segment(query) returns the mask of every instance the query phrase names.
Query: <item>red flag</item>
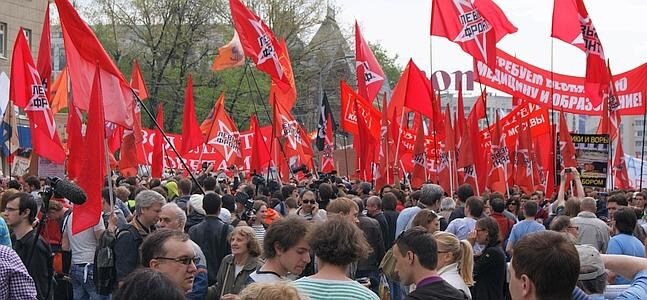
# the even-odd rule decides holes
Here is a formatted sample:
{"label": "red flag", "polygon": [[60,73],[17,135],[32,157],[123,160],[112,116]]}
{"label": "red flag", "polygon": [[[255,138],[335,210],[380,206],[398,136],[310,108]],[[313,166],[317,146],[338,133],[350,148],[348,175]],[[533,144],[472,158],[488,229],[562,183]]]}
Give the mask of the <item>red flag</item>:
{"label": "red flag", "polygon": [[358,93],[365,99],[371,102],[379,92],[384,81],[384,74],[378,62],[369,46],[366,42],[361,34],[359,26],[356,20],[355,25],[355,38],[356,60],[356,73],[358,85]]}
{"label": "red flag", "polygon": [[307,134],[303,134],[299,128],[299,125],[290,112],[285,109],[279,102],[275,102],[274,109],[274,115],[273,126],[275,126],[274,131],[276,137],[283,138],[285,142],[284,146],[285,156],[290,157],[297,155],[302,156],[307,154],[309,150],[311,153],[310,145],[307,140]]}
{"label": "red flag", "polygon": [[369,131],[374,139],[379,139],[380,135],[380,120],[381,112],[374,108],[372,104],[362,97],[358,95],[343,80],[340,81],[341,91],[341,127],[348,132],[355,134],[359,133],[357,122],[358,119],[363,119]]}
{"label": "red flag", "polygon": [[431,25],[431,35],[445,37],[449,40],[456,43],[467,53],[474,57],[474,59],[481,61],[487,64],[491,70],[495,70],[496,48],[496,43],[503,38],[507,34],[516,32],[517,28],[509,21],[501,9],[491,0],[476,0],[472,1],[450,0],[436,0],[432,2]]}
{"label": "red flag", "polygon": [[290,88],[290,82],[288,77],[285,73],[280,61],[280,56],[282,52],[287,50],[283,49],[270,29],[261,19],[252,12],[239,0],[230,0],[229,3],[233,21],[236,31],[239,35],[240,39],[245,55],[252,59],[258,69],[270,75],[283,90]]}
{"label": "red flag", "polygon": [[57,132],[54,117],[49,106],[49,101],[46,95],[46,87],[42,85],[39,73],[35,65],[32,57],[22,28],[20,28],[14,46],[12,57],[10,81],[10,99],[16,105],[25,110],[29,119],[32,142],[35,153],[54,162],[61,163],[65,162],[65,153]]}
{"label": "red flag", "polygon": [[107,151],[105,147],[105,121],[103,107],[101,73],[97,65],[94,77],[91,96],[88,113],[87,126],[86,131],[90,133],[86,136],[84,140],[82,164],[83,175],[78,178],[78,185],[87,193],[87,200],[83,205],[74,205],[74,217],[72,221],[72,233],[75,234],[96,225],[101,215],[102,207],[102,189],[105,183],[106,175],[106,161],[104,157]]}
{"label": "red flag", "polygon": [[67,147],[68,151],[67,168],[67,177],[72,180],[76,180],[80,174],[81,176],[81,166],[84,144],[82,130],[81,112],[70,101],[70,110],[68,113],[68,120],[66,129],[67,131]]}
{"label": "red flag", "polygon": [[560,124],[559,137],[560,151],[562,159],[562,167],[577,167],[576,155],[576,151],[564,116],[564,113],[560,113]]}
{"label": "red flag", "polygon": [[490,171],[488,172],[487,183],[487,187],[492,191],[496,191],[505,194],[506,192],[506,182],[508,178],[507,174],[511,174],[508,170],[510,159],[509,160],[510,153],[505,141],[505,137],[502,132],[501,125],[498,113],[496,115],[496,122],[494,131],[492,133],[491,141],[490,164]]}
{"label": "red flag", "polygon": [[[368,181],[372,181],[372,166],[375,156],[375,146],[378,140],[373,136],[367,125],[364,118],[358,118],[357,121],[358,134],[354,135],[354,143],[359,154],[356,157],[358,174],[362,180]],[[360,111],[359,105],[359,101],[355,101],[355,109]]]}
{"label": "red flag", "polygon": [[458,94],[457,105],[455,125],[455,134],[456,138],[455,141],[458,148],[461,144],[461,140],[463,133],[463,129],[465,128],[466,124],[465,112],[463,96],[462,91],[461,82],[459,80],[457,90],[458,88]]}
{"label": "red flag", "polygon": [[427,84],[428,79],[426,77],[415,64],[411,58],[406,68],[407,72],[408,70],[405,96],[404,101],[404,106],[425,116],[430,119],[434,119],[433,99],[432,101],[433,94],[430,84]]}
{"label": "red flag", "polygon": [[624,156],[624,153],[620,136],[618,136],[616,151],[614,154],[613,168],[614,180],[614,187],[617,189],[628,189],[632,188],[628,175],[626,163]]}
{"label": "red flag", "polygon": [[526,121],[520,129],[520,133],[517,138],[515,153],[515,182],[525,193],[529,194],[533,192],[535,184],[534,184],[533,161],[532,159],[533,155],[531,132],[529,124]]}
{"label": "red flag", "polygon": [[418,126],[414,148],[412,158],[413,166],[414,164],[413,171],[411,177],[411,186],[414,188],[420,188],[424,184],[426,180],[426,176],[427,160],[426,156],[425,144],[426,140],[424,132],[424,126]]}
{"label": "red flag", "polygon": [[[144,139],[142,133],[140,106],[138,100],[133,107],[133,130],[123,129],[123,136],[120,154],[120,159],[118,163],[118,167],[122,175],[127,176],[127,175],[136,176],[138,167],[140,164],[144,165],[148,164],[144,148]],[[147,90],[137,61],[134,61],[133,71],[131,75],[131,84],[133,87],[133,91],[143,100],[147,98]]]}
{"label": "red flag", "polygon": [[135,93],[137,94],[140,100],[144,100],[148,98],[148,94],[147,87],[139,66],[137,60],[133,60],[133,67],[130,84]]}
{"label": "red flag", "polygon": [[[469,117],[462,134],[460,148],[457,152],[457,168],[462,168],[463,175],[460,181],[470,184],[479,195],[481,191],[477,185],[478,180],[477,176],[478,170],[477,165],[477,161],[483,153],[479,151],[481,147],[480,140],[481,142],[478,124],[480,118],[474,117]],[[474,105],[470,114],[470,116],[476,116],[478,113],[471,114],[478,110],[478,100]]]}
{"label": "red flag", "polygon": [[375,189],[378,190],[383,186],[387,184],[392,184],[393,182],[392,172],[394,163],[395,144],[392,138],[393,134],[389,122],[387,114],[387,103],[386,94],[383,95],[382,102],[382,122],[379,156],[379,166],[377,169]]}
{"label": "red flag", "polygon": [[295,103],[297,99],[297,94],[293,71],[291,64],[290,58],[287,50],[287,46],[284,40],[280,40],[280,45],[285,51],[279,53],[279,61],[289,82],[289,88],[283,91],[282,83],[273,78],[270,89],[270,103],[272,106],[274,100],[281,102],[284,107],[289,111],[291,110]]}
{"label": "red flag", "polygon": [[252,149],[256,149],[252,153],[251,157],[250,166],[250,171],[257,173],[261,173],[262,169],[271,161],[270,152],[261,132],[259,124],[257,119],[255,115],[251,115],[250,120],[250,131],[254,131],[254,135],[252,141]]}
{"label": "red flag", "polygon": [[193,83],[191,74],[189,73],[185,95],[182,134],[182,141],[180,153],[181,155],[185,155],[193,148],[200,146],[204,143],[204,137],[196,120],[193,95]]}
{"label": "red flag", "polygon": [[215,149],[222,155],[227,165],[236,165],[240,164],[242,158],[239,138],[240,134],[233,121],[226,113],[224,105],[224,91],[220,96],[214,107],[207,118],[203,122],[200,127],[203,135],[207,137],[206,143],[210,145],[214,145]]}
{"label": "red flag", "polygon": [[161,178],[163,174],[164,164],[164,140],[163,136],[164,124],[163,107],[160,102],[158,109],[156,120],[160,127],[160,129],[155,129],[155,135],[153,138],[154,149],[153,150],[151,164],[151,178]]}
{"label": "red flag", "polygon": [[134,104],[131,89],[127,81],[105,51],[89,26],[82,20],[69,0],[55,0],[58,11],[63,34],[68,71],[70,75],[73,93],[76,100],[75,104],[82,110],[88,110],[92,81],[95,67],[98,62],[101,72],[104,111],[106,120],[131,129],[133,120],[132,113]]}
{"label": "red flag", "polygon": [[45,14],[39,47],[38,59],[37,64],[37,68],[41,78],[42,83],[46,90],[46,95],[47,99],[52,99],[50,93],[51,87],[50,83],[52,75],[51,47],[50,30],[49,5],[49,0],[46,9]]}
{"label": "red flag", "polygon": [[445,191],[452,191],[455,183],[455,172],[453,172],[451,164],[455,159],[455,145],[454,128],[452,128],[451,113],[449,104],[448,102],[444,115],[445,118],[444,123],[444,130],[445,134],[443,151],[440,155],[438,162],[439,185],[443,187]]}
{"label": "red flag", "polygon": [[[615,87],[611,81],[609,84],[609,92],[605,94],[603,106],[603,111],[597,131],[597,134],[609,134],[611,141],[615,140],[618,135],[619,137],[619,130],[621,122],[621,118],[619,113],[616,109],[619,107],[619,103],[616,97]],[[611,73],[610,68],[611,67],[607,66],[607,70],[610,75]]]}
{"label": "red flag", "polygon": [[582,0],[554,0],[552,32],[551,37],[557,38],[578,48],[586,53],[587,57],[587,65],[585,81],[585,92],[594,108],[602,103],[604,93],[608,85],[611,78],[607,70],[603,48],[597,32]]}

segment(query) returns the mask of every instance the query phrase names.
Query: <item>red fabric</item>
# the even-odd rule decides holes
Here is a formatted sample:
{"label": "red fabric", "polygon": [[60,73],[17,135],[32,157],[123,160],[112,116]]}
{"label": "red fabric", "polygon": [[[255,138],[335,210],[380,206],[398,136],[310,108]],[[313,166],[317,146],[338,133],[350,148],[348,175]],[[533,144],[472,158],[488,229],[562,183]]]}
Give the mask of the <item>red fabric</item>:
{"label": "red fabric", "polygon": [[603,48],[592,21],[585,7],[583,0],[554,0],[553,19],[552,32],[551,36],[573,45],[586,53],[587,57],[586,77],[584,86],[586,94],[593,105],[597,106],[602,103],[604,93],[608,85],[610,78],[607,68]]}
{"label": "red fabric", "polygon": [[139,66],[137,60],[133,60],[133,67],[130,84],[135,93],[137,94],[140,100],[144,100],[148,98],[148,94],[147,87]]}
{"label": "red fabric", "polygon": [[284,108],[279,102],[275,102],[274,109],[273,120],[274,132],[276,137],[284,139],[284,145],[283,150],[288,158],[297,155],[301,157],[309,151],[311,152],[310,145],[307,140],[307,134],[302,134],[298,123],[291,114],[291,113]]}
{"label": "red fabric", "polygon": [[560,121],[559,140],[560,150],[562,157],[562,167],[577,167],[576,155],[576,151],[569,131],[568,126],[563,113],[560,113]]}
{"label": "red fabric", "polygon": [[80,174],[81,176],[81,166],[84,144],[82,130],[81,112],[77,109],[71,101],[70,106],[70,110],[68,113],[68,120],[66,129],[67,131],[67,147],[68,151],[67,168],[67,177],[72,180],[76,180]]}
{"label": "red fabric", "polygon": [[270,89],[270,104],[273,105],[273,100],[279,101],[286,109],[290,111],[294,105],[297,99],[297,92],[292,68],[287,46],[285,40],[281,40],[280,43],[281,47],[286,50],[280,53],[279,54],[279,61],[284,71],[285,76],[289,82],[289,88],[285,90],[282,89],[283,84],[279,81],[273,78]]}
{"label": "red fabric", "polygon": [[123,139],[124,135],[124,131],[123,127],[117,125],[111,122],[106,122],[106,134],[108,137],[108,148],[110,153],[113,153],[120,149]]}
{"label": "red fabric", "polygon": [[180,152],[181,155],[185,155],[192,149],[201,146],[204,142],[204,136],[203,136],[196,118],[195,113],[193,94],[193,86],[192,75],[189,74],[185,93],[185,97],[183,115],[182,142]]}
{"label": "red fabric", "polygon": [[101,191],[105,183],[106,175],[106,161],[104,156],[107,151],[105,144],[105,123],[103,107],[101,76],[99,66],[97,66],[94,77],[87,122],[86,131],[92,133],[86,136],[84,140],[82,165],[83,175],[77,179],[78,186],[87,193],[87,200],[83,205],[74,205],[74,216],[72,222],[72,233],[75,234],[89,228],[95,226],[100,218],[102,210],[102,195]]}
{"label": "red fabric", "polygon": [[106,120],[128,128],[132,128],[132,108],[134,104],[132,93],[129,84],[103,48],[91,29],[81,18],[69,0],[55,0],[58,11],[63,34],[67,66],[70,75],[73,94],[77,105],[81,110],[88,111],[89,102],[94,71],[96,64],[100,65],[105,116]]}
{"label": "red fabric", "polygon": [[[384,185],[393,184],[393,171],[395,151],[395,144],[392,137],[392,128],[389,124],[386,93],[382,99],[382,126],[381,133],[380,148],[378,153],[379,163],[377,170],[375,188],[379,191]],[[396,128],[397,124],[395,124]]]}
{"label": "red fabric", "polygon": [[510,174],[509,169],[510,162],[509,155],[509,150],[506,144],[504,135],[501,128],[501,124],[498,113],[496,115],[496,122],[492,133],[490,159],[490,168],[487,179],[487,186],[490,190],[506,194],[506,182],[508,178],[507,174]]}
{"label": "red fabric", "polygon": [[[364,119],[360,118],[357,120],[358,134],[354,136],[354,141],[357,145],[356,147],[358,155],[356,155],[356,160],[358,161],[357,166],[359,178],[365,181],[372,181],[373,177],[372,170],[372,166],[375,156],[375,147],[378,141],[371,133]],[[357,110],[360,108],[356,100],[355,109]]]}
{"label": "red fabric", "polygon": [[631,183],[628,176],[626,162],[624,156],[624,152],[620,135],[618,135],[617,145],[616,150],[614,154],[613,166],[614,184],[614,188],[619,189],[628,189],[632,188]]}
{"label": "red fabric", "polygon": [[358,87],[358,92],[362,97],[372,103],[384,82],[384,74],[379,63],[361,34],[359,26],[356,20],[355,25],[355,38],[356,60],[356,72]]}
{"label": "red fabric", "polygon": [[433,96],[433,92],[431,88],[431,85],[427,84],[428,79],[426,77],[415,64],[411,58],[406,68],[408,71],[405,95],[403,105],[408,108],[421,114],[432,120],[434,119]]}
{"label": "red fabric", "polygon": [[39,73],[43,84],[46,88],[46,97],[51,101],[52,98],[50,93],[51,87],[50,83],[52,75],[51,47],[50,30],[50,21],[49,14],[50,10],[48,1],[46,9],[39,46],[37,68]]}
{"label": "red fabric", "polygon": [[341,107],[341,128],[353,134],[359,134],[357,119],[363,119],[371,134],[374,139],[379,139],[380,135],[381,120],[380,122],[381,112],[374,108],[371,103],[353,91],[354,90],[343,81],[340,81],[341,91],[340,97]]}
{"label": "red fabric", "polygon": [[270,152],[261,132],[259,124],[257,119],[255,115],[251,115],[250,120],[250,131],[254,132],[254,135],[252,139],[252,149],[255,149],[252,152],[250,164],[250,169],[252,172],[261,173],[264,167],[271,161]]}
{"label": "red fabric", "polygon": [[438,164],[439,184],[446,191],[453,191],[455,187],[455,173],[451,164],[455,161],[455,154],[454,129],[452,128],[451,111],[448,102],[444,115],[444,127],[445,137],[443,143],[443,148],[439,158]]}
{"label": "red fabric", "polygon": [[431,25],[431,35],[445,37],[449,40],[456,43],[467,53],[474,57],[474,59],[484,62],[494,71],[495,62],[496,43],[506,35],[517,31],[517,29],[506,17],[502,10],[492,0],[459,1],[457,0],[437,0],[432,2]]}
{"label": "red fabric", "polygon": [[[149,164],[146,157],[144,147],[144,139],[142,134],[141,117],[141,109],[139,103],[137,100],[133,106],[133,130],[124,130],[123,138],[121,146],[119,165],[118,167],[121,174],[136,174],[138,165],[145,165]],[[131,83],[133,90],[141,100],[147,99],[148,95],[147,89],[137,61],[133,61],[133,70],[131,76]]]}
{"label": "red fabric", "polygon": [[163,107],[160,102],[158,109],[156,120],[160,127],[160,129],[155,129],[155,136],[153,137],[154,147],[152,155],[151,168],[151,178],[161,178],[163,174],[164,162],[164,140],[163,136],[164,124]]}
{"label": "red fabric", "polygon": [[[549,115],[548,110],[533,103],[524,101],[524,102],[517,106],[509,113],[500,120],[501,132],[505,134],[505,143],[511,148],[513,148],[520,130],[525,123],[529,123],[532,130],[531,133],[533,138],[547,134],[551,134],[551,128],[549,124]],[[494,131],[496,124],[492,124],[490,127],[481,131],[482,136],[487,137],[489,133]]]}
{"label": "red fabric", "polygon": [[242,158],[240,148],[240,140],[239,142],[240,133],[232,119],[226,114],[224,103],[224,93],[222,93],[208,117],[204,120],[200,126],[202,134],[207,137],[205,144],[213,145],[216,150],[223,156],[228,166],[233,165],[240,165]]}
{"label": "red fabric", "polygon": [[235,29],[239,36],[245,55],[252,59],[258,69],[270,75],[275,82],[280,85],[282,90],[286,90],[290,88],[290,81],[283,68],[280,62],[280,57],[283,51],[287,51],[278,42],[270,28],[257,16],[251,11],[239,0],[230,0],[229,3]]}
{"label": "red fabric", "polygon": [[324,148],[322,153],[321,164],[321,172],[325,173],[329,173],[335,170],[333,152],[334,147],[333,132],[333,121],[330,114],[326,115],[326,119],[327,118],[325,131]]}
{"label": "red fabric", "polygon": [[427,159],[426,155],[425,144],[426,140],[423,126],[418,126],[412,159],[413,165],[413,171],[411,177],[411,186],[416,189],[420,188],[426,181],[426,177]]}
{"label": "red fabric", "polygon": [[535,184],[533,170],[533,150],[530,130],[528,123],[524,124],[525,129],[518,135],[515,152],[515,183],[527,194],[533,193]]}
{"label": "red fabric", "polygon": [[49,106],[49,101],[46,95],[46,87],[42,85],[41,79],[30,52],[22,27],[18,32],[14,46],[12,57],[10,81],[10,99],[19,107],[25,110],[29,120],[32,143],[35,153],[54,162],[61,163],[65,162],[65,153],[57,132],[53,114]]}
{"label": "red fabric", "polygon": [[485,185],[485,181],[480,182],[477,176],[485,177],[482,175],[478,175],[479,173],[483,174],[486,170],[476,163],[478,159],[481,163],[486,162],[486,160],[482,160],[480,156],[482,155],[480,142],[481,140],[478,127],[479,113],[474,113],[478,110],[479,102],[482,101],[477,101],[471,111],[470,116],[466,124],[466,128],[463,129],[463,134],[461,139],[460,152],[458,153],[457,168],[462,168],[463,170],[462,182],[470,184],[476,193],[480,195],[480,189],[476,184]]}

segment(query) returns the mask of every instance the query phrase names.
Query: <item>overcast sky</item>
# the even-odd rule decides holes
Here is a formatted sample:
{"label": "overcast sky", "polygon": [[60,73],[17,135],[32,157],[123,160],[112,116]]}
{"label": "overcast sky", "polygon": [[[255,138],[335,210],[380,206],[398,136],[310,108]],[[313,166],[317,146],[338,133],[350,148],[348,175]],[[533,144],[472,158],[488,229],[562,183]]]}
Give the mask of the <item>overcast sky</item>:
{"label": "overcast sky", "polygon": [[[342,10],[336,19],[347,27],[357,19],[366,40],[379,41],[389,52],[399,54],[398,61],[403,67],[411,57],[422,70],[430,71],[430,39],[433,61],[433,70],[445,70],[451,72],[457,70],[472,70],[472,58],[462,51],[459,46],[441,37],[430,38],[429,33],[431,6],[431,0],[336,0]],[[498,44],[499,48],[531,64],[549,70],[551,65],[551,39],[553,46],[553,68],[555,72],[583,77],[585,73],[585,54],[580,50],[559,40],[550,38],[552,17],[553,0],[500,0],[495,1],[518,29],[516,33],[504,37]],[[647,24],[645,24],[647,9],[647,0],[586,0],[585,4],[596,28],[603,45],[606,57],[610,60],[613,73],[618,73],[634,68],[647,61]]]}

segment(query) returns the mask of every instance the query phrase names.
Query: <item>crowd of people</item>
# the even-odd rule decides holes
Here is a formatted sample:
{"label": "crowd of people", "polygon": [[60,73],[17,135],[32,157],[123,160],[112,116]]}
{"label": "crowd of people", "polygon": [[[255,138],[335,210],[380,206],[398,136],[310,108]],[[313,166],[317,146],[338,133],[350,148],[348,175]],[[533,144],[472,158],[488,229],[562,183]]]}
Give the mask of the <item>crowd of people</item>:
{"label": "crowd of people", "polygon": [[3,181],[0,203],[0,299],[318,299],[647,299],[647,191],[615,190],[607,193],[582,186],[577,170],[562,174],[558,192],[548,198],[542,190],[526,193],[512,186],[507,195],[487,192],[478,196],[467,183],[458,187],[453,195],[436,184],[425,184],[419,190],[387,185],[376,190],[369,182],[354,181],[331,175],[283,183],[211,172],[207,169],[193,179],[180,176],[157,179],[115,176],[102,192],[102,212],[95,225],[83,230],[76,229],[74,220],[91,216],[54,192],[51,198],[43,192],[50,183],[35,176]]}

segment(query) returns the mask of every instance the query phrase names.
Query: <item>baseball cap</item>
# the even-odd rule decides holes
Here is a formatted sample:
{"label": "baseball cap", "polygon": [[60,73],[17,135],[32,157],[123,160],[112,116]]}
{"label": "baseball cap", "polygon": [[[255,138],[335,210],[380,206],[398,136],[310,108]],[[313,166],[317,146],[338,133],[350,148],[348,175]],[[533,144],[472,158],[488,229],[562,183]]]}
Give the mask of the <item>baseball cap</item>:
{"label": "baseball cap", "polygon": [[580,261],[580,272],[578,280],[592,280],[604,274],[605,272],[605,267],[601,256],[597,249],[590,245],[575,245],[578,252]]}

